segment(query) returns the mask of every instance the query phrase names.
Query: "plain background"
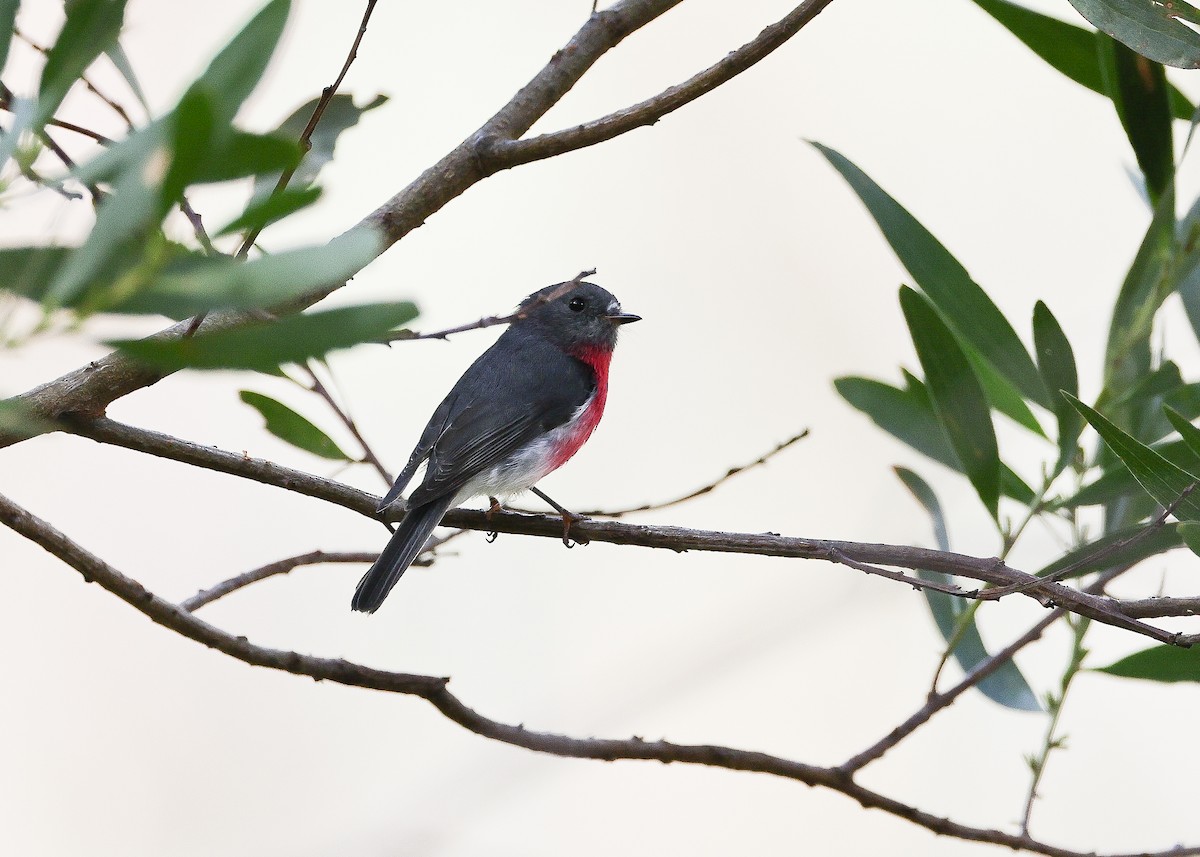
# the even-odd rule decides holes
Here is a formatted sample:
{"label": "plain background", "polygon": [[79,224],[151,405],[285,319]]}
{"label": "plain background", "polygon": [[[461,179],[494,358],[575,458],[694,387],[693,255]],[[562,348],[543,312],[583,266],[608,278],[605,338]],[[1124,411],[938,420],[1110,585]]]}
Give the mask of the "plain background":
{"label": "plain background", "polygon": [[[509,310],[526,293],[587,268],[645,322],[622,331],[605,422],[584,451],[542,486],[570,508],[629,506],[687,492],[808,426],[809,439],[699,501],[638,519],[698,527],[930,545],[929,523],[889,470],[899,462],[925,473],[943,496],[955,549],[990,556],[998,542],[966,482],[891,441],[833,393],[831,379],[852,373],[898,381],[898,365],[916,366],[895,297],[906,276],[847,187],[804,139],[842,150],[912,211],[964,262],[1027,339],[1034,300],[1044,297],[1065,327],[1081,363],[1084,396],[1095,395],[1109,305],[1149,217],[1125,170],[1134,162],[1110,104],[1053,72],[967,0],[840,0],[770,59],[693,105],[607,144],[500,174],[471,189],[364,271],[330,303],[413,298],[427,330]],[[250,668],[161,629],[6,530],[0,533],[0,852],[16,855],[548,855],[785,853],[923,855],[984,853],[985,847],[945,840],[835,794],[767,776],[634,762],[607,764],[538,755],[470,735],[421,702]],[[204,618],[258,643],[453,678],[452,689],[487,716],[569,734],[719,743],[832,764],[870,744],[922,704],[941,644],[919,594],[830,564],[592,546],[567,552],[554,540],[470,536],[432,569],[413,569],[377,616],[347,609],[361,567],[311,568],[255,586],[203,611]],[[240,480],[55,434],[0,451],[0,489],[163,596],[177,598],[264,562],[313,549],[378,549],[384,530],[342,509]],[[342,91],[392,99],[343,138],[318,208],[262,238],[272,250],[324,241],[354,224],[483,122],[577,30],[589,3],[528,2],[381,3]],[[1063,723],[1071,743],[1052,759],[1032,832],[1056,844],[1101,851],[1155,849],[1200,838],[1194,795],[1196,687],[1135,684],[1086,673],[1073,689]],[[1022,756],[1039,748],[1046,719],[1002,710],[973,692],[861,776],[865,784],[939,815],[1007,828],[1020,817],[1028,775]],[[535,130],[561,128],[641,99],[715,61],[787,11],[787,2],[690,0],[609,53]],[[379,454],[398,469],[437,400],[497,331],[355,351],[332,361],[347,402]],[[236,392],[247,387],[289,400],[352,447],[318,403],[259,376],[177,375],[114,404],[114,418],[324,474],[332,467],[268,437]],[[131,0],[125,46],[156,109],[165,109],[259,3],[242,0],[180,5]],[[362,4],[300,1],[268,77],[241,115],[245,127],[267,130],[334,78],[358,25]],[[103,354],[103,337],[156,329],[161,322],[102,319],[0,353],[0,395],[14,394]],[[4,243],[83,235],[88,207],[21,189],[0,213]],[[1061,630],[1018,659],[1037,691],[1051,690],[1070,646]],[[1038,618],[1040,608],[1013,598],[981,611],[985,637],[1001,645]],[[1184,590],[1195,592],[1195,558],[1177,555],[1130,575],[1128,591],[1154,593],[1169,566]],[[1197,366],[1195,339],[1172,304],[1161,340],[1185,366]],[[1006,426],[1002,449],[1032,477],[1049,448]],[[1098,665],[1147,644],[1142,639],[1099,627],[1088,638]],[[241,192],[221,188],[192,198],[211,226],[233,214]],[[1013,562],[1032,569],[1054,554],[1057,537],[1033,527]],[[119,133],[103,106],[80,94],[62,115]],[[23,9],[21,24],[48,41],[58,25],[53,3]],[[30,55],[17,53],[5,81],[27,91]],[[337,477],[380,493],[374,473],[358,467]],[[1078,21],[1065,1],[1038,6]]]}

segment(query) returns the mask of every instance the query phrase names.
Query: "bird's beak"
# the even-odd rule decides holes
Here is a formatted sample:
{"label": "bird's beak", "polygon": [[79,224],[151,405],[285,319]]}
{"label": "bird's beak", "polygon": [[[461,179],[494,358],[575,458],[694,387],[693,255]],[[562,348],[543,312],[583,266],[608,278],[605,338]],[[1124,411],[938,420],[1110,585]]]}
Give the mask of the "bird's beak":
{"label": "bird's beak", "polygon": [[604,316],[615,325],[621,325],[642,320],[641,316],[625,313],[620,313]]}

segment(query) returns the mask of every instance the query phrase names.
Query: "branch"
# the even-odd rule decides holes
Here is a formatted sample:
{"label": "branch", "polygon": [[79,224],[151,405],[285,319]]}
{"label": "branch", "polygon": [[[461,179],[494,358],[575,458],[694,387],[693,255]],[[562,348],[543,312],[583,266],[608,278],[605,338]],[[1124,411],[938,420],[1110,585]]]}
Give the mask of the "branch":
{"label": "branch", "polygon": [[[1186,647],[1200,641],[1200,634],[1186,635],[1157,628],[1124,614],[1115,600],[1084,592],[1013,569],[997,558],[982,558],[916,547],[788,537],[773,533],[736,533],[654,525],[633,525],[610,521],[584,520],[571,525],[578,536],[594,541],[684,552],[689,550],[793,558],[815,559],[854,566],[871,574],[885,571],[872,568],[879,565],[947,573],[995,585],[1028,584],[1024,594],[1047,606],[1062,606],[1071,612],[1169,644]],[[106,419],[69,426],[68,430],[83,437],[280,487],[330,502],[377,520],[378,497],[343,484],[255,458],[194,444],[160,433],[134,428]],[[487,532],[502,532],[561,539],[561,517],[497,512],[489,517],[482,511],[452,509],[444,518],[445,525]],[[949,594],[975,598],[987,597],[987,590],[958,590]],[[903,575],[903,583],[915,586],[924,582]],[[399,520],[403,513],[391,508],[388,520]]]}
{"label": "branch", "polygon": [[[206,623],[147,589],[0,494],[0,521],[80,572],[86,581],[97,583],[158,624],[245,663],[347,685],[416,696],[428,701],[449,719],[476,734],[516,746],[553,755],[611,761],[621,759],[685,763],[768,774],[841,792],[867,808],[877,808],[937,833],[969,841],[987,842],[1055,857],[1096,857],[1043,843],[1028,836],[965,825],[903,803],[859,785],[838,769],[808,764],[763,753],[715,745],[684,745],[661,741],[580,738],[535,731],[493,720],[469,708],[446,687],[450,679],[378,670],[341,659],[327,659],[259,646]],[[1177,848],[1137,857],[1192,857],[1200,854],[1200,847]]]}
{"label": "branch", "polygon": [[540,296],[530,305],[526,305],[514,312],[503,316],[486,316],[475,321],[454,327],[432,332],[421,333],[406,329],[396,331],[383,338],[381,342],[410,341],[436,339],[446,341],[451,335],[509,323],[526,317],[535,306],[551,302],[569,291],[572,287],[581,283],[583,279],[596,273],[596,269],[589,269],[580,272],[574,277],[548,293]]}
{"label": "branch", "polygon": [[590,510],[577,513],[586,516],[597,516],[616,519],[631,514],[649,511],[656,511],[676,506],[697,498],[713,491],[735,476],[759,466],[764,465],[772,458],[808,436],[808,428],[789,438],[755,460],[746,464],[732,467],[721,477],[695,490],[667,501],[613,510]]}
{"label": "branch", "polygon": [[752,67],[784,44],[828,5],[832,0],[806,0],[781,20],[768,26],[754,39],[683,83],[669,88],[647,100],[575,127],[522,140],[498,141],[492,144],[490,156],[503,161],[506,168],[559,155],[601,143],[640,127],[652,125],[668,114],[692,102]]}
{"label": "branch", "polygon": [[250,584],[275,576],[289,573],[299,567],[322,564],[347,563],[372,563],[378,556],[378,552],[328,552],[316,550],[308,553],[285,558],[223,581],[179,603],[179,608],[190,613]]}
{"label": "branch", "polygon": [[[524,153],[505,155],[497,151],[507,142],[515,141],[564,96],[604,53],[678,4],[682,0],[622,0],[607,10],[594,13],[549,63],[492,118],[399,193],[353,228],[376,228],[382,232],[381,253],[479,181],[495,173],[550,154]],[[116,352],[17,397],[37,416],[51,420],[70,415],[92,418],[102,416],[108,404],[136,390],[155,384],[169,373],[144,368]],[[706,72],[703,85],[685,86],[682,95],[661,95],[660,115],[688,103],[776,49],[831,0],[810,0],[764,34],[735,53],[739,59],[729,64],[729,58]],[[213,331],[238,326],[256,318],[253,314],[222,312],[209,315],[202,328]],[[334,283],[301,296],[283,309],[297,313],[346,284]],[[196,331],[192,320],[185,320],[154,335],[155,339],[175,339]],[[612,124],[596,139],[575,140],[574,149],[607,139],[632,128]],[[0,449],[24,439],[17,435],[0,433]]]}

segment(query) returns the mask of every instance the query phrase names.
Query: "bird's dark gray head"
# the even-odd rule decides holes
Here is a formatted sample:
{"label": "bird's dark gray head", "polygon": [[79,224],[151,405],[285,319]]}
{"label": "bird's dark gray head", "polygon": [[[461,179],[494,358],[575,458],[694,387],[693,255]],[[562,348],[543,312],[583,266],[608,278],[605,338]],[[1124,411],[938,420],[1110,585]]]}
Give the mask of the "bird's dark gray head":
{"label": "bird's dark gray head", "polygon": [[618,329],[621,325],[640,320],[640,317],[623,312],[619,301],[608,291],[592,283],[574,281],[549,286],[530,295],[517,308],[522,317],[514,325],[537,330],[568,353],[573,353],[582,348],[597,347],[612,349],[615,345]]}

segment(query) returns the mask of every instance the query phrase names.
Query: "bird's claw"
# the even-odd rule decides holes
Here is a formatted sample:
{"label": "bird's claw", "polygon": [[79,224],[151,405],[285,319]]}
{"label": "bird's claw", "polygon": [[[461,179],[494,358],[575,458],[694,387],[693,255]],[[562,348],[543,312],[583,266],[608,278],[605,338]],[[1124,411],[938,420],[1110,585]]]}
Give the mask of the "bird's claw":
{"label": "bird's claw", "polygon": [[570,535],[571,525],[576,522],[588,520],[583,516],[567,512],[562,515],[563,523],[563,532],[562,541],[565,547],[569,549],[573,548],[576,544],[585,545],[590,541],[585,537],[576,537],[573,541]]}
{"label": "bird's claw", "polygon": [[494,542],[498,537],[498,532],[494,531],[489,531],[485,533],[485,539],[489,544]]}

